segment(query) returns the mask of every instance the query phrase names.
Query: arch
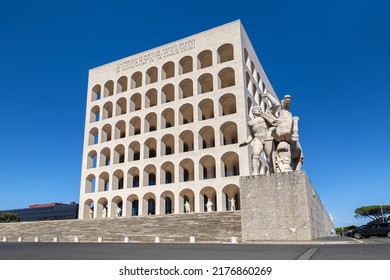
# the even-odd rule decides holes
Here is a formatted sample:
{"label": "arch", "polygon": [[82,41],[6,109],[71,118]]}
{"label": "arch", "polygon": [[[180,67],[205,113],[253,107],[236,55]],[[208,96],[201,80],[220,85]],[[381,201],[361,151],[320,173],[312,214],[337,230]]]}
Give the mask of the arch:
{"label": "arch", "polygon": [[233,210],[240,210],[240,191],[238,186],[234,184],[229,184],[224,187],[222,191],[223,198],[224,204],[223,210],[229,211],[227,210],[232,210],[231,206],[231,198],[234,198],[235,202],[235,209]]}
{"label": "arch", "polygon": [[143,178],[144,180],[143,185],[146,186],[153,186],[157,184],[156,179],[156,168],[154,165],[150,164],[144,168]]}
{"label": "arch", "polygon": [[161,156],[170,155],[175,153],[175,139],[173,135],[171,134],[166,134],[168,135],[164,135],[161,140]]}
{"label": "arch", "polygon": [[162,88],[161,101],[162,104],[174,101],[175,99],[175,88],[173,84],[167,84]]}
{"label": "arch", "polygon": [[199,132],[199,149],[204,149],[208,148],[215,147],[215,135],[214,128],[210,126],[205,126],[207,127],[203,127]]}
{"label": "arch", "polygon": [[181,59],[180,58],[179,65],[179,74],[183,74],[188,73],[193,71],[193,58],[190,56],[186,56]]}
{"label": "arch", "polygon": [[126,208],[129,209],[130,213],[129,212],[130,216],[138,216],[140,211],[139,210],[139,199],[137,195],[133,194],[131,194],[126,200]]}
{"label": "arch", "polygon": [[119,78],[117,82],[117,93],[119,93],[126,92],[128,89],[128,80],[127,76],[123,76]]}
{"label": "arch", "polygon": [[233,68],[230,67],[222,69],[218,74],[219,80],[219,87],[220,89],[228,87],[236,85],[235,84],[235,73]]}
{"label": "arch", "polygon": [[228,93],[229,94],[224,94],[224,95],[220,97],[219,102],[220,116],[223,116],[236,113],[236,98],[234,94]]}
{"label": "arch", "polygon": [[223,145],[237,144],[238,142],[237,128],[237,124],[233,122],[227,122],[220,126],[220,137],[221,143],[220,142],[221,147]]}
{"label": "arch", "polygon": [[83,219],[90,219],[94,218],[94,201],[91,199],[87,199],[84,203],[83,215]]}
{"label": "arch", "polygon": [[94,193],[96,190],[96,179],[95,175],[91,174],[89,175],[88,175],[85,181],[85,186],[84,193]]}
{"label": "arch", "polygon": [[117,164],[124,163],[125,159],[125,149],[124,145],[120,144],[116,146],[114,150],[114,164]]}
{"label": "arch", "polygon": [[104,86],[104,97],[108,97],[113,95],[114,91],[114,82],[111,80],[110,80],[106,82]]}
{"label": "arch", "polygon": [[147,213],[147,215],[155,215],[156,211],[156,198],[154,194],[152,193],[146,193],[143,198],[143,206],[142,213],[143,215]]}
{"label": "arch", "polygon": [[162,79],[167,79],[173,77],[174,77],[175,73],[175,67],[174,62],[171,61],[166,63],[162,66]]}
{"label": "arch", "polygon": [[152,138],[150,138],[146,140],[144,144],[144,159],[153,158],[157,156],[157,143],[156,139]]}
{"label": "arch", "polygon": [[115,126],[115,139],[119,139],[127,137],[126,136],[126,122],[122,120],[121,120],[117,122]]}
{"label": "arch", "polygon": [[255,66],[252,60],[250,63],[250,70],[252,74],[256,71]]}
{"label": "arch", "polygon": [[118,169],[113,173],[112,180],[112,190],[119,190],[124,188],[124,172],[122,170]]}
{"label": "arch", "polygon": [[205,73],[198,78],[198,94],[201,94],[213,91],[213,76],[209,73]]}
{"label": "arch", "polygon": [[116,116],[122,115],[127,113],[127,102],[126,98],[122,97],[124,98],[120,98],[116,103]]}
{"label": "arch", "polygon": [[190,212],[194,212],[195,206],[195,197],[194,192],[190,189],[186,188],[181,191],[179,195],[179,213],[185,213],[185,202],[188,201],[190,205]]}
{"label": "arch", "polygon": [[205,50],[200,53],[199,53],[197,57],[198,61],[198,69],[200,69],[212,66],[212,52],[209,50]]}
{"label": "arch", "polygon": [[201,180],[216,178],[216,171],[215,158],[210,155],[206,155],[199,160],[199,176]]}
{"label": "arch", "polygon": [[247,97],[247,115],[250,115],[248,116],[253,117],[252,112],[251,114],[252,105],[252,101],[250,97]]}
{"label": "arch", "polygon": [[160,196],[160,213],[169,214],[175,213],[174,212],[174,194],[170,191],[164,191]]}
{"label": "arch", "polygon": [[194,181],[194,163],[192,159],[184,159],[180,162],[179,167],[179,181],[181,182]]}
{"label": "arch", "polygon": [[206,120],[212,118],[214,118],[214,102],[210,99],[205,99],[201,101],[198,106],[198,120]]}
{"label": "arch", "polygon": [[225,44],[219,47],[217,51],[218,57],[218,63],[222,63],[233,60],[234,58],[234,54],[233,45],[228,43],[229,44]]}
{"label": "arch", "polygon": [[101,141],[102,143],[105,142],[111,141],[112,137],[112,128],[110,124],[107,124],[103,126],[102,131]]}
{"label": "arch", "polygon": [[102,149],[100,153],[100,164],[101,168],[103,166],[109,166],[110,164],[111,157],[110,154],[110,149],[106,147],[107,148]]}
{"label": "arch", "polygon": [[190,79],[184,79],[184,80],[180,82],[179,87],[179,98],[181,99],[193,96],[193,81]]}
{"label": "arch", "polygon": [[169,108],[168,108],[164,110],[161,115],[162,116],[161,121],[161,129],[168,128],[175,126],[174,120],[175,118],[175,114],[173,109]]}
{"label": "arch", "polygon": [[[104,197],[103,197],[99,199],[97,205],[96,204],[95,216],[98,218],[107,218],[108,214],[108,200]],[[105,209],[104,211],[102,210]]]}
{"label": "arch", "polygon": [[108,102],[104,104],[103,109],[103,114],[102,118],[105,119],[111,118],[113,115],[113,106],[112,102]]}
{"label": "arch", "polygon": [[130,136],[137,135],[141,133],[141,121],[140,117],[136,117],[138,116],[131,118],[129,125],[129,134]]}
{"label": "arch", "polygon": [[251,81],[250,75],[247,71],[246,73],[246,85],[247,89],[251,92],[250,86],[251,86],[250,80]]}
{"label": "arch", "polygon": [[193,105],[188,103],[183,105],[179,108],[179,124],[181,125],[191,123],[193,122]]}
{"label": "arch", "polygon": [[135,72],[131,77],[131,89],[137,88],[142,86],[142,74],[139,70],[138,72]]}
{"label": "arch", "polygon": [[161,184],[169,184],[174,183],[175,172],[175,168],[173,163],[171,162],[166,162],[161,165],[160,174],[160,180]]}
{"label": "arch", "polygon": [[90,123],[98,122],[100,119],[100,108],[99,106],[95,106],[91,109],[90,114]]}
{"label": "arch", "polygon": [[223,154],[221,158],[221,169],[222,177],[236,176],[240,176],[239,163],[239,158],[236,152],[228,152],[224,154]]}
{"label": "arch", "polygon": [[200,199],[199,201],[200,205],[199,210],[200,208],[201,212],[208,212],[207,207],[207,203],[210,198],[211,203],[212,201],[211,211],[216,211],[217,207],[217,196],[216,191],[213,187],[209,186],[207,186],[202,189],[199,194],[200,195]]}
{"label": "arch", "polygon": [[128,161],[135,161],[140,160],[140,143],[138,141],[134,141],[130,143],[128,153]]}
{"label": "arch", "polygon": [[141,108],[142,98],[140,93],[135,93],[131,96],[130,101],[130,112],[132,112],[136,111],[141,110]]}
{"label": "arch", "polygon": [[246,65],[248,65],[249,59],[249,57],[248,52],[246,48],[244,48],[244,61]]}
{"label": "arch", "polygon": [[146,116],[144,120],[145,121],[144,128],[145,133],[148,132],[155,131],[157,128],[157,114],[152,112],[147,115]]}
{"label": "arch", "polygon": [[93,150],[89,152],[87,158],[87,167],[88,169],[92,168],[96,168],[97,166],[97,152]]}
{"label": "arch", "polygon": [[96,85],[92,88],[91,93],[91,101],[96,101],[101,99],[101,87],[100,85]]}
{"label": "arch", "polygon": [[113,217],[120,217],[125,216],[123,212],[123,201],[121,197],[120,196],[116,196],[112,199],[111,204],[111,211],[110,216]]}
{"label": "arch", "polygon": [[153,67],[149,68],[146,72],[146,85],[156,82],[157,82],[158,76],[158,71],[157,67]]}
{"label": "arch", "polygon": [[145,108],[147,108],[152,107],[157,105],[157,90],[153,88],[147,91],[145,95]]}
{"label": "arch", "polygon": [[140,173],[138,168],[137,167],[133,167],[128,170],[127,183],[127,188],[138,188],[140,185]]}
{"label": "arch", "polygon": [[99,175],[98,188],[98,192],[108,191],[109,189],[109,174],[106,172],[104,172]]}
{"label": "arch", "polygon": [[91,145],[98,144],[99,140],[99,132],[98,128],[95,127],[93,128],[89,131],[88,140],[88,145]]}
{"label": "arch", "polygon": [[193,151],[194,149],[194,135],[192,131],[188,130],[184,131],[179,135],[179,151],[180,153],[184,152]]}

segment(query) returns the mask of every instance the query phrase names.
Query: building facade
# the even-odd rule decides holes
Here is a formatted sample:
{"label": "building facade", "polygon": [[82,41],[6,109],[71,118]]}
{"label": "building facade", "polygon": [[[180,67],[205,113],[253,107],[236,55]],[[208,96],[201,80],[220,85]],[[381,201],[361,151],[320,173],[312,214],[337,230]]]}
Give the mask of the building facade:
{"label": "building facade", "polygon": [[1,210],[0,215],[6,213],[10,213],[17,214],[19,217],[21,222],[42,221],[53,220],[78,219],[79,205],[73,202],[68,204],[59,203],[55,203],[37,204],[31,205],[27,208],[16,209],[8,210]]}
{"label": "building facade", "polygon": [[191,212],[226,211],[231,209],[231,197],[236,201],[235,209],[240,209],[240,198],[239,177],[251,175],[251,146],[239,147],[239,143],[245,141],[249,134],[247,123],[251,116],[250,109],[254,105],[268,106],[261,96],[265,91],[277,98],[265,74],[240,20],[110,63],[90,70],[89,74],[80,196],[79,219],[179,213],[188,211],[185,206],[187,201]]}

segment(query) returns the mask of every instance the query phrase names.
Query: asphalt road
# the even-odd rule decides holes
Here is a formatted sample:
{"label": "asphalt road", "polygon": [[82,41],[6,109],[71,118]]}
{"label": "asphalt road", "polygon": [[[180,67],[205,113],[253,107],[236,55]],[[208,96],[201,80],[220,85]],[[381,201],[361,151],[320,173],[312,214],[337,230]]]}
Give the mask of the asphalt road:
{"label": "asphalt road", "polygon": [[0,243],[0,260],[7,260],[176,260],[180,259],[185,260],[292,260],[302,259],[323,260],[390,260],[390,238],[371,238],[352,244],[320,244],[316,243],[308,244],[226,244],[182,243],[178,244],[170,243],[145,244],[141,243]]}

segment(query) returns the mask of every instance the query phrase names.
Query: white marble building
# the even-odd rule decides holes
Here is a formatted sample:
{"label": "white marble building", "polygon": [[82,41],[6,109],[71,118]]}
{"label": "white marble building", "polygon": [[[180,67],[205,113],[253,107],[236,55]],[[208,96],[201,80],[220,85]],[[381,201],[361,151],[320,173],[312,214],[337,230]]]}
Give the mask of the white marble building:
{"label": "white marble building", "polygon": [[251,146],[238,147],[248,136],[247,122],[250,117],[250,108],[261,103],[261,95],[266,89],[270,94],[275,95],[244,29],[239,20],[96,68],[89,70],[84,144],[80,194],[79,219],[99,218],[106,217],[185,213],[185,201],[189,202],[191,212],[206,212],[208,199],[212,202],[212,211],[230,211],[230,199],[235,197],[235,209],[240,210],[240,198],[239,177],[251,175]]}

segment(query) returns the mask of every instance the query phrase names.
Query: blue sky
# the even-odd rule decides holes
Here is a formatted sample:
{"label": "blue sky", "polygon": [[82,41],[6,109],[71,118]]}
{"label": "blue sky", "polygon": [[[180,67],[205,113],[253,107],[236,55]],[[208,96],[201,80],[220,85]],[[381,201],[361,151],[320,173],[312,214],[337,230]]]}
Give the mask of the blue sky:
{"label": "blue sky", "polygon": [[334,216],[336,227],[364,223],[369,220],[356,220],[353,216],[355,207],[373,204],[390,204],[390,148],[388,144],[390,136],[389,116],[390,91],[390,2],[386,0],[364,1],[360,0],[334,1],[284,1],[266,0],[229,2],[219,1],[147,1],[103,0],[33,1],[1,0],[0,5],[0,99],[1,104],[0,133],[0,209],[22,208],[34,203],[78,201],[81,167],[88,69],[147,50],[235,20],[241,19],[269,79],[280,98],[287,94],[292,94],[292,113],[300,117],[300,135],[305,157],[304,168],[329,212]]}

